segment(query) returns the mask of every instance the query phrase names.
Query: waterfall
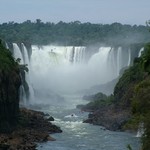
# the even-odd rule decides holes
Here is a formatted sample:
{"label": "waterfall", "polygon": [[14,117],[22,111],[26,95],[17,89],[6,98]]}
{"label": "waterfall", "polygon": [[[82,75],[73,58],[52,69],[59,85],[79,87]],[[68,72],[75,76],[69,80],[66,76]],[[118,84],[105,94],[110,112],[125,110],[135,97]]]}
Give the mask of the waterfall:
{"label": "waterfall", "polygon": [[119,77],[120,70],[122,67],[122,49],[123,48],[119,47],[117,53],[117,74]]}
{"label": "waterfall", "polygon": [[14,52],[13,55],[15,59],[21,58],[20,59],[22,60],[20,60],[20,64],[24,64],[23,56],[19,47],[16,43],[13,43],[13,48]]}
{"label": "waterfall", "polygon": [[131,49],[129,47],[128,52],[128,62],[127,66],[130,66],[131,62]]}
{"label": "waterfall", "polygon": [[144,47],[142,47],[139,52],[138,55],[139,58],[144,50]]}
{"label": "waterfall", "polygon": [[[39,85],[46,91],[50,91],[54,89],[58,91],[60,90],[61,91],[65,89],[77,88],[77,84],[80,84],[79,80],[81,80],[81,78],[84,78],[85,70],[83,66],[84,66],[85,53],[86,49],[85,47],[64,46],[55,46],[49,45],[40,47],[33,44],[32,48],[32,52],[30,64],[31,64],[31,71],[32,75],[31,75],[33,83],[34,88],[37,87],[36,91],[41,91]],[[79,79],[77,83],[77,78]],[[38,70],[38,75],[37,73]],[[82,72],[83,74],[80,73]]]}
{"label": "waterfall", "polygon": [[89,61],[85,60],[86,51],[86,47],[66,46],[58,46],[50,45],[42,46],[32,45],[32,52],[30,64],[31,69],[30,75],[33,86],[36,92],[40,93],[42,90],[46,93],[50,93],[52,91],[58,92],[62,93],[68,91],[77,91],[85,89],[98,84],[103,84],[114,79],[118,77],[119,73],[122,68],[130,65],[131,61],[131,49],[123,50],[121,46],[117,48],[109,47],[100,47],[98,51],[91,56],[88,60]]}
{"label": "waterfall", "polygon": [[142,136],[144,133],[144,124],[142,123],[140,123],[138,129],[136,137],[142,137]]}
{"label": "waterfall", "polygon": [[95,81],[93,82],[93,86],[95,83],[95,86],[98,82],[103,84],[104,83],[113,79],[114,78],[113,73],[114,72],[110,72],[112,71],[107,68],[109,68],[108,65],[108,60],[111,49],[111,47],[100,47],[98,52],[93,55],[90,59],[88,63],[88,69],[90,76],[89,80]]}
{"label": "waterfall", "polygon": [[21,44],[23,51],[24,64],[25,64],[29,65],[27,66],[30,67],[29,64],[30,66],[28,53],[27,49],[23,43],[21,43]]}
{"label": "waterfall", "polygon": [[[15,59],[19,58],[21,59],[20,64],[25,65],[27,64],[29,66],[27,66],[29,70],[29,72],[26,72],[25,70],[25,79],[27,83],[29,89],[28,94],[29,92],[29,99],[26,97],[28,97],[26,93],[25,89],[23,85],[21,85],[20,90],[20,99],[22,104],[26,105],[27,103],[28,101],[28,103],[32,100],[34,99],[34,92],[30,78],[30,63],[27,49],[23,43],[21,43],[22,52],[21,50],[17,44],[15,43],[13,43],[13,55]],[[23,78],[22,81],[23,83]]]}
{"label": "waterfall", "polygon": [[26,105],[27,103],[27,98],[25,90],[23,85],[21,85],[20,88],[19,93],[20,91],[20,98],[19,96],[20,100],[20,104],[22,105]]}
{"label": "waterfall", "polygon": [[[68,93],[83,90],[91,87],[97,85],[104,84],[118,77],[120,70],[124,67],[128,66],[132,63],[131,56],[131,48],[126,49],[121,47],[100,47],[94,54],[92,53],[90,57],[86,60],[87,49],[83,46],[63,46],[45,45],[41,46],[33,45],[31,46],[32,52],[30,60],[29,59],[29,53],[25,45],[22,43],[20,47],[15,43],[13,43],[13,55],[16,59],[19,58],[21,59],[21,64],[27,64],[30,72],[25,72],[25,79],[28,85],[29,93],[25,93],[25,87],[20,87],[21,94],[20,97],[26,105],[28,101],[29,102],[34,101],[35,97],[40,98],[36,96],[43,92],[43,96],[47,95],[48,98],[50,93]],[[140,53],[144,50],[142,48],[139,53]]]}
{"label": "waterfall", "polygon": [[108,55],[108,57],[107,64],[108,62],[108,68],[111,72],[112,73],[112,77],[115,78],[118,76],[117,69],[117,64],[116,53],[117,51],[113,48],[112,47]]}
{"label": "waterfall", "polygon": [[9,49],[9,47],[7,43],[5,41],[5,45],[6,49]]}
{"label": "waterfall", "polygon": [[29,72],[25,72],[26,78],[26,82],[28,83],[29,89],[29,102],[34,101],[34,91],[30,77],[30,69],[31,71],[30,64],[29,57],[27,49],[23,43],[22,42],[23,53],[25,65],[26,63],[28,66]]}
{"label": "waterfall", "polygon": [[75,47],[74,52],[74,63],[80,63],[84,62],[85,51],[85,47]]}

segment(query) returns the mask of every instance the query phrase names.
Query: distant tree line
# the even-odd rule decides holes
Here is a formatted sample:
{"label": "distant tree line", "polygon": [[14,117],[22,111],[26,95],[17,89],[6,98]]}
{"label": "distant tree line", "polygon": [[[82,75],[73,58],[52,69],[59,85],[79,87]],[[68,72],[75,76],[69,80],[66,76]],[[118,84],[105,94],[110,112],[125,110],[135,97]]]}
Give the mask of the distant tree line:
{"label": "distant tree line", "polygon": [[78,21],[71,22],[67,23],[61,21],[57,23],[47,22],[45,23],[38,19],[34,22],[28,20],[22,23],[9,22],[7,23],[0,24],[0,38],[8,42],[23,42],[41,45],[46,44],[50,44],[54,43],[62,45],[75,45],[73,46],[81,45],[79,46],[86,45],[97,44],[102,43],[111,45],[115,45],[124,44],[148,42],[150,38],[150,37],[147,26],[139,25],[140,26],[135,25],[131,26],[132,25],[123,25],[119,23],[105,24],[93,24],[88,22],[86,23],[82,23]]}

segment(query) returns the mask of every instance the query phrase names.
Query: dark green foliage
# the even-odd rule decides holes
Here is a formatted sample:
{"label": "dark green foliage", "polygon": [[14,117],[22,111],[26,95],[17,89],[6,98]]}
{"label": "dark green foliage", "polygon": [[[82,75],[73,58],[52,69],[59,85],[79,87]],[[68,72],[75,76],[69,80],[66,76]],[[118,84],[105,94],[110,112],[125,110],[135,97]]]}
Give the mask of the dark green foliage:
{"label": "dark green foliage", "polygon": [[[150,146],[150,43],[145,45],[144,50],[140,58],[135,58],[133,65],[133,66],[125,70],[123,74],[120,78],[118,83],[116,85],[114,91],[114,95],[109,96],[109,97],[97,99],[97,95],[103,96],[101,95],[103,94],[92,95],[93,101],[89,103],[84,107],[82,106],[83,109],[89,109],[94,111],[101,110],[105,107],[107,111],[109,108],[119,113],[120,109],[122,113],[124,111],[125,111],[129,112],[130,116],[127,123],[125,123],[123,128],[126,129],[136,130],[138,129],[140,124],[143,124],[144,132],[142,139],[142,150],[149,150]],[[130,150],[132,149],[130,145],[126,147]]]}
{"label": "dark green foliage", "polygon": [[130,144],[128,145],[127,146],[128,150],[132,150],[132,148]]}
{"label": "dark green foliage", "polygon": [[40,45],[53,43],[67,45],[88,45],[100,43],[104,43],[106,44],[119,46],[120,45],[143,42],[145,43],[150,37],[148,30],[146,26],[139,26],[123,25],[119,23],[107,24],[100,24],[82,23],[78,21],[71,22],[67,23],[61,21],[56,24],[49,22],[44,23],[39,19],[38,19],[34,22],[30,22],[32,21],[28,20],[22,23],[8,22],[10,23],[4,23],[0,25],[0,38],[1,38],[6,41],[20,43],[20,42],[36,44]]}
{"label": "dark green foliage", "polygon": [[100,92],[94,95],[84,96],[83,99],[92,101],[93,100],[106,99],[108,97],[106,95]]}
{"label": "dark green foliage", "polygon": [[114,99],[114,96],[113,95],[107,96],[101,93],[99,93],[97,94],[95,95],[97,96],[93,97],[93,100],[82,108],[85,109],[92,110],[96,110],[100,109],[105,106],[111,105]]}
{"label": "dark green foliage", "polygon": [[145,45],[144,49],[145,49],[143,53],[142,52],[141,63],[140,61],[141,65],[141,66],[143,70],[144,71],[150,73],[150,43],[146,45]]}
{"label": "dark green foliage", "polygon": [[19,89],[21,82],[19,71],[19,66],[17,62],[15,62],[15,61],[11,54],[9,50],[7,50],[0,42],[0,132],[11,132],[15,127],[17,123],[19,111]]}
{"label": "dark green foliage", "polygon": [[148,150],[150,147],[150,74],[149,76],[150,70],[150,44],[146,44],[144,50],[140,58],[136,58],[132,67],[131,67],[127,70],[125,72],[117,84],[114,91],[114,95],[115,103],[119,103],[119,106],[124,106],[125,104],[129,104],[127,108],[128,110],[128,108],[132,110],[132,118],[127,122],[129,123],[125,126],[133,129],[133,128],[137,129],[140,122],[144,124],[144,134],[142,138],[142,150]]}
{"label": "dark green foliage", "polygon": [[142,138],[143,150],[149,150],[150,146],[150,109],[149,112],[145,115],[144,124],[144,130],[145,128],[144,133],[144,134]]}
{"label": "dark green foliage", "polygon": [[5,71],[9,70],[16,67],[17,65],[18,67],[18,63],[15,62],[10,51],[5,48],[4,47],[1,43],[1,40],[0,43],[0,67],[1,71],[3,69],[5,69]]}
{"label": "dark green foliage", "polygon": [[134,64],[130,68],[126,69],[116,85],[114,89],[114,98],[115,96],[114,100],[116,101],[113,101],[119,105],[122,105],[123,107],[127,107],[131,106],[131,100],[133,96],[134,92],[135,85],[145,78],[146,73],[145,72],[144,73],[141,65],[142,61],[142,57],[138,58],[135,58],[134,60]]}
{"label": "dark green foliage", "polygon": [[144,124],[144,131],[145,131],[143,136],[142,139],[143,146],[143,150],[148,150],[148,149],[150,146],[150,78],[148,77],[142,81],[136,86],[135,91],[135,92],[132,104],[132,110],[135,117],[136,115],[139,122],[143,122]]}

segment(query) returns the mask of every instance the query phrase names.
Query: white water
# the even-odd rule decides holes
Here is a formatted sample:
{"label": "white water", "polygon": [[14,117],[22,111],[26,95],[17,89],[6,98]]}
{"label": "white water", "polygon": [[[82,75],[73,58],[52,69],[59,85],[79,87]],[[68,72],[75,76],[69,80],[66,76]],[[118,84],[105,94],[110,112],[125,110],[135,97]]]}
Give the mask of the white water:
{"label": "white water", "polygon": [[141,48],[139,52],[138,56],[139,58],[144,50],[144,47],[142,48]]}
{"label": "white water", "polygon": [[117,53],[117,74],[119,77],[120,70],[122,67],[122,49],[123,48],[119,47]]}
{"label": "white water", "polygon": [[9,47],[7,43],[5,42],[6,49],[9,49]]}
{"label": "white water", "polygon": [[144,124],[142,123],[140,123],[138,129],[136,137],[142,137],[142,136],[144,133]]}
{"label": "white water", "polygon": [[27,64],[27,66],[29,70],[29,72],[25,72],[26,81],[29,87],[29,98],[28,102],[30,103],[34,101],[34,96],[35,98],[34,93],[34,91],[31,80],[31,75],[30,71],[31,69],[30,64],[29,57],[27,49],[23,43],[22,42],[23,52],[24,60],[24,64]]}
{"label": "white water", "polygon": [[87,66],[87,73],[86,71],[87,77],[88,77],[87,82],[89,82],[89,86],[88,87],[98,84],[102,84],[107,82],[115,78],[116,77],[118,76],[114,75],[115,70],[112,70],[108,67],[110,67],[108,63],[108,59],[110,51],[111,51],[111,47],[101,47],[99,50],[99,52],[95,53],[90,59]]}
{"label": "white water", "polygon": [[[40,108],[40,110],[45,112],[53,116],[55,116],[55,120],[56,121],[52,122],[58,126],[60,126],[63,131],[62,133],[50,135],[56,139],[56,141],[43,143],[38,144],[38,150],[127,150],[127,145],[129,144],[132,146],[133,150],[139,150],[140,144],[139,138],[135,137],[135,135],[133,134],[122,132],[114,132],[107,130],[106,131],[103,127],[91,125],[90,124],[82,123],[82,120],[86,119],[88,114],[77,109],[76,110],[76,105],[81,104],[85,104],[85,101],[82,100],[81,97],[73,95],[65,95],[63,101],[59,100],[56,102],[52,100],[50,105],[46,104],[39,104]],[[78,117],[71,117],[70,118],[71,114],[74,114]]]}
{"label": "white water", "polygon": [[[101,47],[98,52],[93,55],[89,60],[88,63],[85,63],[85,58],[86,48],[84,47],[74,47],[52,46],[42,46],[41,48],[37,46],[32,46],[31,66],[32,78],[34,88],[41,88],[37,90],[45,89],[44,90],[53,91],[61,93],[69,92],[73,92],[85,89],[98,84],[102,84],[112,80],[113,79],[117,77],[116,69],[114,70],[115,64],[113,64],[114,67],[112,68],[112,64],[108,64],[108,60],[109,54],[111,50],[111,47]],[[117,70],[118,73],[121,68],[122,67],[118,64],[121,63],[121,59],[119,53],[117,57],[118,58],[117,67],[116,66]],[[112,59],[115,59],[114,55]],[[47,79],[45,80],[42,79]]]}
{"label": "white water", "polygon": [[26,93],[24,88],[22,84],[20,87],[19,93],[20,91],[20,104],[22,105],[26,105],[27,101]]}
{"label": "white water", "polygon": [[[30,102],[32,101],[33,103],[34,99],[34,92],[32,84],[30,78],[31,74],[30,76],[30,72],[25,72],[25,79],[29,87],[29,99],[27,99],[27,95],[23,86],[20,87],[20,103],[21,101],[22,105],[26,105]],[[15,59],[21,58],[19,59],[21,59],[20,64],[24,65],[28,65],[27,66],[30,71],[30,63],[27,49],[23,43],[21,44],[22,48],[22,51],[16,43],[13,43],[13,55]]]}
{"label": "white water", "polygon": [[20,59],[20,64],[24,64],[23,56],[20,49],[16,43],[13,43],[13,48],[14,52],[13,55],[15,59],[16,59],[20,58],[21,60]]}
{"label": "white water", "polygon": [[23,50],[24,64],[27,64],[30,70],[30,65],[29,58],[28,54],[27,49],[23,43],[21,43]]}
{"label": "white water", "polygon": [[117,49],[109,47],[100,47],[97,53],[93,54],[87,62],[86,57],[86,47],[62,46],[52,46],[54,45],[40,46],[32,45],[32,51],[31,60],[29,60],[28,52],[24,44],[21,44],[22,48],[21,51],[17,44],[13,43],[14,52],[13,54],[16,59],[21,57],[21,64],[28,64],[29,71],[26,75],[26,80],[29,86],[30,96],[29,101],[34,101],[35,96],[34,91],[38,93],[42,91],[43,94],[50,93],[56,93],[60,94],[77,92],[91,87],[96,85],[103,84],[116,78],[119,76],[119,73],[122,68],[131,64],[131,51],[129,48],[126,52],[122,50],[122,46]]}
{"label": "white water", "polygon": [[127,66],[130,66],[131,62],[131,49],[129,47],[128,51],[129,57],[128,58],[128,62]]}

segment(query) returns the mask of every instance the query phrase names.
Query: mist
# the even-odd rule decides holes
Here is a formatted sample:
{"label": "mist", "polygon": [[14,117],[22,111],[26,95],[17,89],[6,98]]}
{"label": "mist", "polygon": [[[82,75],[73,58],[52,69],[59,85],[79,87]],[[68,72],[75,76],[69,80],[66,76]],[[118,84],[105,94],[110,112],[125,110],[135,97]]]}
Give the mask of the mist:
{"label": "mist", "polygon": [[[97,82],[102,83],[106,82],[109,78],[110,77],[107,77],[106,71],[104,68],[103,63],[107,63],[100,59],[96,57],[98,57],[98,53],[92,56],[86,64],[85,52],[85,48],[83,47],[75,47],[75,51],[73,53],[73,47],[47,46],[43,46],[43,49],[38,49],[37,47],[33,50],[31,58],[32,77],[32,81],[34,86],[39,88],[41,88],[37,90],[51,91],[58,92],[58,93],[75,92],[97,84]],[[99,68],[99,71],[97,71],[97,68]]]}
{"label": "mist", "polygon": [[[39,47],[34,45],[32,48],[32,54],[30,63],[31,65],[31,79],[33,83],[33,88],[37,91],[42,91],[46,93],[51,93],[51,92],[59,94],[75,93],[82,90],[87,89],[95,85],[102,84],[112,80],[118,76],[118,71],[117,67],[123,67],[121,66],[117,66],[117,60],[119,64],[121,60],[120,58],[116,59],[108,57],[112,52],[111,56],[114,57],[113,50],[111,47],[101,47],[97,49],[98,50],[87,59],[88,52],[86,47],[60,46],[54,46],[50,45]],[[108,59],[109,60],[114,62],[113,63],[109,63]],[[92,50],[92,46],[90,49]]]}
{"label": "mist", "polygon": [[[16,59],[21,57],[21,64],[28,64],[29,71],[26,75],[26,81],[29,87],[29,102],[34,103],[38,100],[40,103],[42,99],[43,101],[48,103],[52,100],[56,102],[63,100],[63,95],[73,94],[77,94],[84,95],[84,91],[96,86],[103,85],[107,85],[107,83],[119,77],[121,70],[131,65],[133,61],[134,57],[138,57],[142,47],[138,45],[139,52],[136,46],[136,54],[133,47],[132,51],[130,47],[126,46],[126,47],[117,46],[113,47],[104,45],[103,46],[93,45],[87,47],[83,46],[69,46],[47,45],[40,46],[38,45],[32,45],[28,51],[23,43],[20,48],[16,43],[13,43],[13,55]],[[26,104],[27,99],[25,99],[25,94],[23,94],[22,100],[23,98]],[[22,85],[22,93],[25,93],[25,90]],[[29,51],[32,51],[31,56],[28,56]],[[105,86],[105,93],[109,92],[108,88],[108,92]],[[94,88],[90,91],[94,92]]]}

